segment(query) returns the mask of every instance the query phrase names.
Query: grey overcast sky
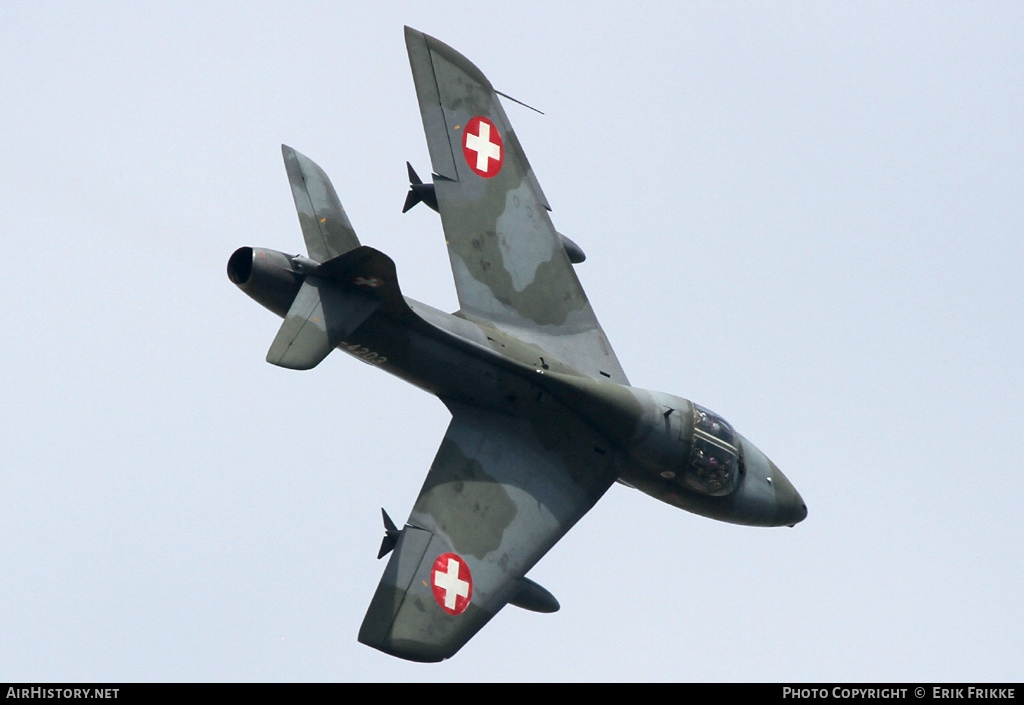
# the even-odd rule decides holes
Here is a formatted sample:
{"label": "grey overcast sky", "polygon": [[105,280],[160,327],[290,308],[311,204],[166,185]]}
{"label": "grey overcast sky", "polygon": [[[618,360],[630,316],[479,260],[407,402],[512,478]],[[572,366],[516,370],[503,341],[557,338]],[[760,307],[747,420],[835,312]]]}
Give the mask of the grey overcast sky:
{"label": "grey overcast sky", "polygon": [[[1024,637],[1021,596],[1024,405],[1024,4],[1016,2],[834,2],[496,3],[158,2],[5,2],[0,7],[0,227],[5,264],[0,283],[0,681],[398,681],[557,680],[788,681],[1021,681]],[[380,506],[400,521],[407,516],[448,421],[447,410],[423,392],[337,353],[309,373],[281,370],[263,362],[279,321],[235,289],[224,274],[228,255],[241,244],[300,252],[302,241],[278,147],[285,142],[318,161],[331,176],[362,240],[393,256],[406,294],[449,311],[456,301],[438,217],[423,206],[402,216],[407,159],[425,176],[430,167],[402,38],[407,23],[467,54],[501,90],[547,113],[505,104],[550,201],[554,223],[588,252],[578,273],[632,383],[690,398],[719,412],[776,461],[806,498],[810,517],[795,529],[750,529],[703,520],[618,485],[530,574],[563,604],[554,616],[506,608],[451,661],[435,665],[408,664],[357,644],[357,629],[382,571]]]}

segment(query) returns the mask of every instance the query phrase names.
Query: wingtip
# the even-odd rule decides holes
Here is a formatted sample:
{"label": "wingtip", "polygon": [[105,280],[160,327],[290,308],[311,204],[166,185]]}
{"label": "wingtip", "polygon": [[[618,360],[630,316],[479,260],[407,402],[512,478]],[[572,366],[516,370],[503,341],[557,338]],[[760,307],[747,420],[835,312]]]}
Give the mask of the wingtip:
{"label": "wingtip", "polygon": [[421,32],[407,25],[404,28],[404,34],[407,45],[414,41],[425,41],[425,35]]}

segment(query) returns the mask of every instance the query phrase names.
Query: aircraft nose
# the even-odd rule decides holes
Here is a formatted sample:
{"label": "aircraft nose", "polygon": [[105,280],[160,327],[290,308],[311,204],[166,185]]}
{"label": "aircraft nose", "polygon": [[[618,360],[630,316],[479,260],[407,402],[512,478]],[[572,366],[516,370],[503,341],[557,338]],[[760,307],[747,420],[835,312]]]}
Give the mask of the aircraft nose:
{"label": "aircraft nose", "polygon": [[771,481],[775,489],[776,507],[775,521],[777,525],[793,526],[806,518],[807,514],[807,507],[799,493],[782,472],[776,468]]}

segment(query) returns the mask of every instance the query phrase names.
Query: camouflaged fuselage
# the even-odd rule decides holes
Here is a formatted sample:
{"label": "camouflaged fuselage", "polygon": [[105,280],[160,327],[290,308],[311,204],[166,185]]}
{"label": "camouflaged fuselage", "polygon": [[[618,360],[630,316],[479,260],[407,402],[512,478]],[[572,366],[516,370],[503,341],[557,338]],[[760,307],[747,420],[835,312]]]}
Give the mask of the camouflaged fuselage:
{"label": "camouflaged fuselage", "polygon": [[580,248],[556,231],[547,212],[551,209],[491,84],[467,58],[437,40],[406,27],[406,42],[434,174],[428,186],[409,168],[412,189],[406,208],[423,201],[440,213],[461,310],[452,315],[402,296],[393,261],[380,251],[361,245],[325,172],[307,157],[283,145],[282,152],[309,257],[244,246],[228,260],[231,281],[284,320],[266,356],[269,363],[293,369],[314,368],[335,348],[438,396],[451,411],[452,419],[412,509],[401,530],[385,515],[385,535],[379,557],[392,553],[358,634],[361,642],[401,658],[432,662],[451,657],[506,603],[537,611],[555,611],[558,601],[525,574],[618,481],[685,510],[727,522],[760,526],[794,525],[807,515],[803,500],[779,469],[719,415],[680,397],[631,387],[594,313],[572,266],[583,259]]}

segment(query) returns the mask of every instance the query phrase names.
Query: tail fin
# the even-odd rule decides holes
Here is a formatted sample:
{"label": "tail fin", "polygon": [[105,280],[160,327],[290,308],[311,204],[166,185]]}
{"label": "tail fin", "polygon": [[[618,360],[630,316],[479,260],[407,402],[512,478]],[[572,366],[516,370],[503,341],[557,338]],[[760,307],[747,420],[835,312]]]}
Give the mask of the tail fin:
{"label": "tail fin", "polygon": [[[387,255],[367,246],[361,246],[321,264],[305,261],[305,278],[267,355],[267,362],[286,368],[303,370],[315,367],[342,341],[346,339],[379,308],[394,316],[401,317],[415,325],[423,325],[422,321],[409,307],[400,291],[394,263]],[[295,262],[305,258],[292,258],[293,266],[298,266]]]}
{"label": "tail fin", "polygon": [[294,369],[311,369],[324,359],[339,341],[361,323],[380,305],[379,301],[339,289],[332,282],[317,275],[321,263],[331,261],[359,247],[359,241],[327,175],[315,162],[286,145],[282,145],[282,153],[309,258],[303,265],[299,256],[291,258],[293,269],[297,266],[305,278],[267,354],[267,361],[278,366]]}
{"label": "tail fin", "polygon": [[294,273],[303,277],[302,283],[267,354],[267,362],[286,368],[303,370],[313,368],[381,306],[411,314],[399,290],[393,261],[382,253],[360,244],[328,177],[316,163],[286,145],[282,145],[282,152],[309,257],[296,256],[287,258]]}

